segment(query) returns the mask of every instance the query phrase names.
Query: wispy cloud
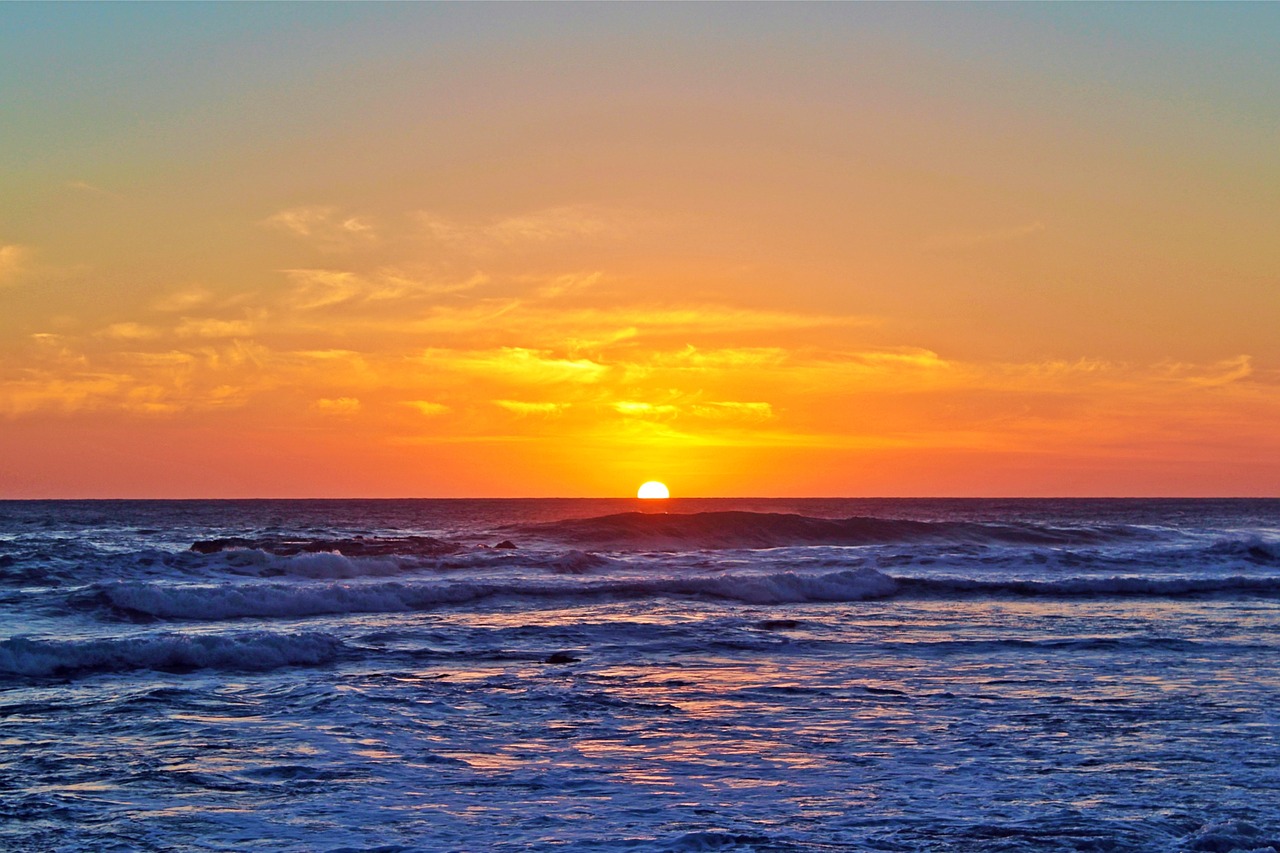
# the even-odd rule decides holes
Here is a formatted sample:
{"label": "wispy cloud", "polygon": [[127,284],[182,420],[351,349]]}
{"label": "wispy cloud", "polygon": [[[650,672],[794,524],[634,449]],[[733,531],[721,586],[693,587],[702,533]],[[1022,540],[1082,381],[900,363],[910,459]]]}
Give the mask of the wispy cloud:
{"label": "wispy cloud", "polygon": [[630,401],[619,401],[611,405],[614,411],[624,416],[629,417],[664,420],[676,417],[679,413],[678,407],[671,404],[654,404],[646,402]]}
{"label": "wispy cloud", "polygon": [[550,299],[568,295],[579,294],[596,286],[603,279],[603,271],[595,271],[590,273],[575,273],[556,276],[538,286],[535,292],[536,297]]}
{"label": "wispy cloud", "polygon": [[419,357],[424,365],[437,369],[458,371],[525,385],[539,385],[563,383],[593,383],[601,381],[610,370],[607,366],[586,358],[566,358],[549,351],[515,347],[504,347],[487,351],[428,350]]}
{"label": "wispy cloud", "polygon": [[1212,365],[1203,366],[1180,364],[1169,364],[1168,369],[1170,376],[1194,386],[1211,388],[1224,386],[1249,377],[1253,374],[1252,358],[1248,355],[1240,355],[1233,358],[1220,361]]}
{"label": "wispy cloud", "polygon": [[212,318],[184,318],[173,330],[178,337],[211,338],[247,338],[253,336],[255,329],[254,324],[247,320],[224,320]]}
{"label": "wispy cloud", "polygon": [[393,268],[386,268],[367,274],[328,269],[291,269],[283,271],[291,285],[284,298],[288,309],[295,311],[307,311],[354,303],[361,303],[376,310],[376,303],[396,303],[385,305],[395,317],[403,317],[404,303],[408,300],[468,291],[485,283],[488,279],[480,273],[459,281],[434,281],[415,276]]}
{"label": "wispy cloud", "polygon": [[118,199],[125,197],[121,194],[83,180],[73,180],[65,182],[64,186],[69,189],[88,194]]}
{"label": "wispy cloud", "polygon": [[616,214],[612,215],[588,206],[566,206],[550,208],[497,220],[486,227],[485,232],[502,242],[544,241],[578,237],[594,237],[619,233],[622,229]]}
{"label": "wispy cloud", "polygon": [[212,301],[214,297],[210,290],[200,285],[190,285],[164,294],[152,301],[151,308],[156,311],[169,313],[188,312],[205,305]]}
{"label": "wispy cloud", "polygon": [[29,378],[13,378],[0,383],[0,414],[13,417],[44,411],[70,413],[104,407],[121,408],[123,401],[120,391],[129,384],[129,377],[107,374],[58,375],[47,372],[28,371]]}
{"label": "wispy cloud", "polygon": [[557,402],[541,401],[535,402],[501,399],[491,401],[494,405],[523,417],[533,416],[550,417],[561,415],[572,404],[565,402]]}
{"label": "wispy cloud", "polygon": [[699,348],[690,344],[679,350],[654,353],[650,359],[652,366],[685,370],[709,371],[725,369],[758,368],[782,365],[790,358],[791,352],[779,347],[726,347],[711,349]]}
{"label": "wispy cloud", "polygon": [[436,402],[419,400],[414,400],[410,401],[403,401],[403,405],[410,407],[421,415],[429,417],[433,417],[449,413],[452,410],[450,406]]}
{"label": "wispy cloud", "polygon": [[312,405],[313,409],[326,415],[343,416],[351,416],[359,413],[362,407],[359,399],[351,397],[341,397],[337,398],[323,398],[315,400]]}
{"label": "wispy cloud", "polygon": [[754,422],[760,422],[772,419],[775,415],[773,407],[770,403],[761,402],[718,401],[698,404],[694,404],[691,408],[692,413],[699,417],[717,420],[732,420]]}
{"label": "wispy cloud", "polygon": [[101,330],[96,334],[100,337],[123,341],[135,341],[154,340],[162,335],[161,330],[155,327],[130,321],[111,324]]}
{"label": "wispy cloud", "polygon": [[418,212],[414,217],[422,233],[435,244],[472,254],[477,254],[571,241],[596,241],[623,237],[644,226],[646,218],[638,213],[587,205],[568,205],[541,209],[518,214],[484,219],[467,219],[426,211]]}
{"label": "wispy cloud", "polygon": [[556,346],[568,341],[599,342],[678,337],[682,348],[690,338],[703,339],[716,335],[740,336],[763,332],[773,336],[810,330],[851,328],[875,324],[874,319],[851,316],[797,313],[757,309],[721,304],[661,305],[619,305],[615,307],[561,308],[514,299],[491,299],[452,305],[433,305],[416,318],[397,318],[390,324],[383,318],[368,318],[370,322],[402,334],[424,334],[458,336],[473,340],[485,340],[496,333],[532,346]]}
{"label": "wispy cloud", "polygon": [[341,212],[338,207],[328,205],[297,206],[280,211],[262,220],[262,225],[307,240],[323,250],[345,250],[376,243],[379,236],[372,221],[365,217]]}

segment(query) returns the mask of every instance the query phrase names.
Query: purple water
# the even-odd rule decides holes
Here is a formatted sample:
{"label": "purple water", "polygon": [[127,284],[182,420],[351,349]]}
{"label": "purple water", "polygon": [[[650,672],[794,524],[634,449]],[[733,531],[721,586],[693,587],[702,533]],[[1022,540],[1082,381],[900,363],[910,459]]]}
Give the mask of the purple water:
{"label": "purple water", "polygon": [[1280,501],[760,500],[668,501],[664,509],[628,500],[390,501],[0,502],[0,848],[16,850],[683,850],[1200,851],[1280,849]]}

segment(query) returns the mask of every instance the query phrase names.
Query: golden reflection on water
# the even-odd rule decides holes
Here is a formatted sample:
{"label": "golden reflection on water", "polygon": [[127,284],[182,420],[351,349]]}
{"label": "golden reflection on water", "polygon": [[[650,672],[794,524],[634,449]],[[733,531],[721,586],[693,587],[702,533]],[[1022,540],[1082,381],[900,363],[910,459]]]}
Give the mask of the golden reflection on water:
{"label": "golden reflection on water", "polygon": [[[643,645],[646,624],[658,629],[724,618],[724,606],[679,600],[638,615],[625,603],[602,603],[532,612],[515,608],[454,616],[445,610],[421,617],[443,634],[455,618],[474,628],[525,631],[572,628],[546,646],[546,654],[565,649],[580,659],[567,666],[549,665],[542,654],[513,659],[502,647],[479,651],[474,659],[460,648],[401,672],[372,674],[349,690],[377,693],[380,678],[402,687],[418,683],[429,696],[448,688],[452,719],[416,722],[420,739],[425,727],[478,725],[489,732],[486,742],[455,750],[448,735],[427,737],[436,756],[459,762],[474,773],[533,780],[565,772],[589,771],[667,799],[697,791],[763,791],[765,796],[792,797],[807,774],[846,774],[851,767],[920,766],[928,777],[921,791],[963,772],[970,762],[992,762],[1018,745],[1028,755],[1079,739],[1080,712],[1058,721],[1052,703],[1114,703],[1188,690],[1180,672],[1079,671],[1074,643],[1107,645],[1133,636],[1134,626],[1155,626],[1177,602],[1110,600],[1045,601],[1031,598],[995,601],[906,601],[889,608],[821,605],[822,614],[806,620],[806,607],[775,608],[739,607],[729,646],[658,656],[622,645],[592,648],[593,627],[624,622]],[[1100,747],[1081,742],[1076,750],[1086,773],[1155,772],[1158,768],[1101,761]],[[380,762],[395,761],[398,749],[373,738],[347,739],[354,755]],[[1048,712],[987,718],[977,711],[992,700],[1037,703]],[[540,710],[496,724],[488,719],[496,696]],[[928,745],[953,740],[983,750],[938,763]],[[1146,732],[1109,722],[1111,746],[1128,743],[1138,750]],[[875,787],[841,791],[843,806],[876,799]],[[831,812],[830,802],[821,799],[794,806],[817,817]],[[564,695],[563,705],[545,705],[555,695]],[[966,703],[967,710],[949,711],[950,703]],[[618,704],[593,704],[601,694]],[[805,653],[791,653],[792,644],[805,644]],[[781,627],[765,627],[773,619],[788,623]]]}
{"label": "golden reflection on water", "polygon": [[475,769],[490,772],[513,771],[526,766],[530,756],[517,753],[505,752],[447,751],[440,754],[463,762]]}

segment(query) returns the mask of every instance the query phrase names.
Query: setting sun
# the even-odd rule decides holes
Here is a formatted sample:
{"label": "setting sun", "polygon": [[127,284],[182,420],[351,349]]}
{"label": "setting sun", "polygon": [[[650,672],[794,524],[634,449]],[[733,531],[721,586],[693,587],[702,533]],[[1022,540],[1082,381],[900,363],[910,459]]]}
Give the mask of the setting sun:
{"label": "setting sun", "polygon": [[637,497],[641,499],[666,499],[670,496],[669,491],[666,485],[657,481],[649,481],[641,485],[637,493]]}

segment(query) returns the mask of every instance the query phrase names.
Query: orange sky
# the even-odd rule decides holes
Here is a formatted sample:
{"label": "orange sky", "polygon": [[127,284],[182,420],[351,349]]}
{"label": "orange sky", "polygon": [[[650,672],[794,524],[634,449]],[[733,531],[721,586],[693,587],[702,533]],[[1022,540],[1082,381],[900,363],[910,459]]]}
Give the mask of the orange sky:
{"label": "orange sky", "polygon": [[1280,148],[1280,72],[1273,47],[1280,5],[817,5],[7,6],[0,8],[0,75],[21,91],[0,131],[0,497],[625,495],[654,477],[682,495],[1280,495]]}

